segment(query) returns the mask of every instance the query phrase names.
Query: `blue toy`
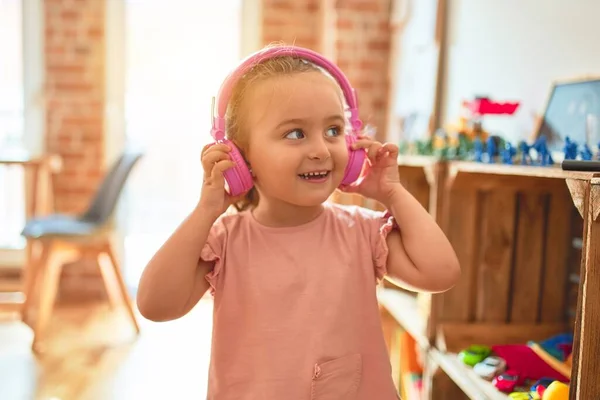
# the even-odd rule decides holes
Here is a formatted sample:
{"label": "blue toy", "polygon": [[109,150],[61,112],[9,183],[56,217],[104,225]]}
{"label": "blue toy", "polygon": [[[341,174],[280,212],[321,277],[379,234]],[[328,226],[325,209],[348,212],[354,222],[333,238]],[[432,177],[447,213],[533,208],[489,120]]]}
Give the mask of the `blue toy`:
{"label": "blue toy", "polygon": [[488,157],[488,163],[494,163],[494,157],[496,156],[497,152],[496,143],[493,137],[488,137],[487,142],[486,150]]}
{"label": "blue toy", "polygon": [[483,143],[482,143],[480,138],[476,136],[473,142],[474,150],[474,158],[476,162],[482,162],[483,148]]}
{"label": "blue toy", "polygon": [[567,136],[565,139],[565,144],[563,148],[564,155],[564,159],[567,160],[575,160],[577,157],[577,150],[578,146],[576,142],[571,141],[570,137]]}
{"label": "blue toy", "polygon": [[521,141],[520,143],[519,141],[519,149],[521,153],[521,164],[523,165],[527,165],[531,164],[531,160],[532,161],[530,152],[531,146],[528,145],[525,141]]}
{"label": "blue toy", "polygon": [[549,165],[553,165],[554,163],[553,159],[547,146],[547,140],[545,136],[540,136],[533,145],[533,149],[534,148],[538,154],[538,161],[540,165],[545,166]]}
{"label": "blue toy", "polygon": [[513,157],[516,155],[517,151],[515,147],[510,143],[506,142],[503,150],[502,151],[502,160],[503,164],[513,164]]}
{"label": "blue toy", "polygon": [[591,151],[591,150],[587,144],[584,144],[582,150],[580,150],[580,155],[582,159],[587,161],[592,160],[593,155]]}

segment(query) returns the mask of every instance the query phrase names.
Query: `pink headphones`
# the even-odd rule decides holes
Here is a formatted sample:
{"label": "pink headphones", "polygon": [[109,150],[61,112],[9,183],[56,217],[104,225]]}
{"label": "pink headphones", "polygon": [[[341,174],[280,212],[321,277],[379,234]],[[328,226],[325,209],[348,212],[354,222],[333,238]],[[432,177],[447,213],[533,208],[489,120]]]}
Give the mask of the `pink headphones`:
{"label": "pink headphones", "polygon": [[220,88],[217,98],[217,114],[213,113],[215,105],[213,98],[212,125],[211,134],[217,143],[225,143],[232,149],[230,153],[235,166],[225,171],[224,176],[229,194],[235,197],[249,191],[253,186],[253,179],[250,171],[240,152],[232,142],[226,139],[225,128],[225,115],[229,99],[233,88],[238,79],[256,64],[271,58],[283,56],[301,57],[323,68],[333,76],[341,87],[346,101],[349,107],[351,132],[345,136],[349,153],[349,159],[341,185],[346,186],[351,184],[359,178],[366,158],[366,153],[364,149],[354,150],[349,146],[357,140],[357,136],[362,126],[362,122],[359,118],[358,106],[355,91],[351,86],[344,74],[337,66],[319,54],[309,49],[292,46],[268,47],[245,58],[238,67],[227,76]]}

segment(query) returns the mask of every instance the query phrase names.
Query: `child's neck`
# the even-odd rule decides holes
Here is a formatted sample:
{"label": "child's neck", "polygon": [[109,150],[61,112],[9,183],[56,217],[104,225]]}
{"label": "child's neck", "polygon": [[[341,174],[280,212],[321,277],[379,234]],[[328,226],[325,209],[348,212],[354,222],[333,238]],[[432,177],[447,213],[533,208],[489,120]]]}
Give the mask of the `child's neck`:
{"label": "child's neck", "polygon": [[298,226],[309,222],[315,219],[322,213],[324,206],[321,204],[314,206],[299,206],[278,201],[269,200],[261,198],[258,205],[252,210],[253,216],[260,224],[271,227],[283,227]]}

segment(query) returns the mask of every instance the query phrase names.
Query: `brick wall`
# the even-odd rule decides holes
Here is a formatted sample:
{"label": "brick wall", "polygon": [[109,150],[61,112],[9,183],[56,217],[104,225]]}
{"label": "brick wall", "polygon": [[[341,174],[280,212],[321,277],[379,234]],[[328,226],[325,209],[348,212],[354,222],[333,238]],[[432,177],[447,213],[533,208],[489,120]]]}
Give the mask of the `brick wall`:
{"label": "brick wall", "polygon": [[[102,176],[104,161],[104,135],[105,47],[104,32],[105,0],[45,0],[44,6],[45,12],[46,111],[46,151],[60,155],[63,161],[63,169],[54,181],[55,207],[58,212],[78,213],[85,209]],[[64,267],[60,293],[62,297],[99,296],[105,295],[95,262],[82,262]]]}
{"label": "brick wall", "polygon": [[[310,48],[323,53],[334,60],[347,76],[357,91],[363,122],[377,127],[377,137],[381,140],[385,140],[385,128],[390,81],[388,71],[391,34],[390,25],[391,0],[310,0],[306,1],[284,0],[264,0],[263,19],[263,44],[279,41]],[[328,39],[334,41],[333,52],[329,48]]]}

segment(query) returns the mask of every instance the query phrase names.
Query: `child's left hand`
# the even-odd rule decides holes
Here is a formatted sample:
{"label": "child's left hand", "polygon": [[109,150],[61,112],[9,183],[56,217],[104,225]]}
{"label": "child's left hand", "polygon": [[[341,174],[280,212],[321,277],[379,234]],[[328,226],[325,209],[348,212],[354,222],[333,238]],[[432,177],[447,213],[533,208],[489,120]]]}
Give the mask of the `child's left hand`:
{"label": "child's left hand", "polygon": [[385,204],[388,199],[397,191],[400,184],[397,159],[399,151],[398,146],[390,143],[381,144],[367,136],[359,136],[358,140],[353,145],[354,149],[362,148],[366,150],[368,159],[366,163],[360,178],[354,185],[342,187],[341,191],[352,193],[357,193]]}

